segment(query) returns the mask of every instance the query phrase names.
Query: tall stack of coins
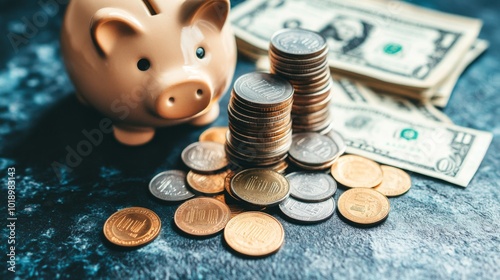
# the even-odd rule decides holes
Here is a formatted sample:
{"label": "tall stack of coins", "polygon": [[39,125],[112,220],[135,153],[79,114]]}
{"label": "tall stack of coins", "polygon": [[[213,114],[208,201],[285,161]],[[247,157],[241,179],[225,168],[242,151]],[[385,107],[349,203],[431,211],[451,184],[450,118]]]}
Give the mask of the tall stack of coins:
{"label": "tall stack of coins", "polygon": [[271,73],[274,73],[290,81],[295,90],[292,114],[294,132],[319,132],[324,134],[331,130],[331,115],[329,109],[329,105],[331,98],[331,94],[332,82],[327,58],[328,52],[327,42],[321,35],[309,30],[297,29],[284,29],[277,32],[272,36],[269,53],[271,64]]}
{"label": "tall stack of coins", "polygon": [[272,74],[254,72],[242,76],[235,82],[228,108],[229,131],[226,136],[226,151],[230,160],[237,165],[245,167],[283,167],[282,162],[286,157],[291,144],[291,119],[290,115],[293,99],[293,88],[289,82],[284,79]]}

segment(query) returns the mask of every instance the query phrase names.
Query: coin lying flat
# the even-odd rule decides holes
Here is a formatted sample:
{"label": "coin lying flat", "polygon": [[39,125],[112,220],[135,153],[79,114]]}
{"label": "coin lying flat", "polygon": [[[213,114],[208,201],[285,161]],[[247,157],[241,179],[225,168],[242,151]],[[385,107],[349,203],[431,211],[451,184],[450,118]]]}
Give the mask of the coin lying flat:
{"label": "coin lying flat", "polygon": [[174,221],[178,228],[191,235],[200,236],[205,236],[214,234],[222,230],[226,225],[230,218],[230,210],[228,206],[215,198],[203,197],[194,198],[185,202],[178,207],[174,215]]}
{"label": "coin lying flat", "polygon": [[211,195],[212,194],[216,194],[220,193],[224,191],[224,182],[226,177],[230,170],[226,170],[218,173],[210,174],[198,173],[192,170],[187,173],[187,181],[190,187],[195,191],[199,193],[207,194]]}
{"label": "coin lying flat", "polygon": [[272,170],[266,169],[254,168],[252,169],[247,169],[239,172],[232,177],[230,185],[231,191],[238,198],[252,205],[259,206],[272,206],[278,204],[288,197],[290,190],[289,181],[282,175]]}
{"label": "coin lying flat", "polygon": [[279,205],[280,210],[287,216],[292,219],[298,221],[306,223],[313,223],[323,221],[327,219],[333,215],[335,208],[335,203],[332,197],[328,199],[320,202],[305,202],[297,200],[292,197],[289,197]]}
{"label": "coin lying flat", "polygon": [[338,209],[340,214],[349,221],[362,225],[369,225],[376,224],[386,219],[390,210],[390,204],[388,199],[382,194],[372,189],[362,188],[354,188],[346,191],[338,198]]}
{"label": "coin lying flat", "polygon": [[212,127],[206,130],[200,135],[199,140],[201,142],[209,141],[218,143],[225,144],[226,140],[226,135],[228,128],[229,127]]}
{"label": "coin lying flat", "polygon": [[150,181],[149,185],[149,189],[152,194],[156,197],[162,200],[167,201],[180,201],[188,199],[195,195],[186,187],[186,174],[184,171],[176,170],[169,170],[158,174]]}
{"label": "coin lying flat", "polygon": [[330,130],[327,135],[328,136],[334,141],[337,146],[337,147],[339,150],[339,154],[342,155],[345,151],[347,146],[346,146],[344,138],[337,132],[333,130]]}
{"label": "coin lying flat", "polygon": [[382,182],[382,171],[379,165],[375,162],[366,158],[354,155],[344,155],[337,159],[331,167],[331,173],[337,182],[349,188],[371,188],[376,186]]}
{"label": "coin lying flat", "polygon": [[253,211],[249,211],[240,214],[231,219],[227,224],[224,230],[224,238],[227,244],[235,251],[248,256],[263,256],[271,254],[279,250],[284,241],[284,235],[285,235],[283,227],[277,219],[266,213]]}
{"label": "coin lying flat", "polygon": [[197,142],[193,143],[184,149],[181,155],[183,162],[190,168],[197,171],[202,172],[213,172],[222,169],[228,165],[228,159],[227,161],[224,145],[219,143],[206,141],[208,142]]}
{"label": "coin lying flat", "polygon": [[389,197],[398,196],[403,194],[407,192],[411,187],[411,179],[409,175],[401,169],[384,165],[380,165],[383,173],[383,180],[378,186],[374,187],[374,190],[378,191],[384,195]]}
{"label": "coin lying flat", "polygon": [[318,202],[323,201],[332,197],[337,189],[337,184],[329,174],[322,173],[304,172],[296,172],[285,175],[290,184],[290,195],[298,199],[308,202]]}
{"label": "coin lying flat", "polygon": [[143,245],[150,242],[158,236],[161,226],[161,222],[157,214],[148,209],[140,207],[130,207],[118,211],[111,215],[106,221],[103,227],[103,231],[106,238],[112,243],[120,246],[129,247],[133,247]]}
{"label": "coin lying flat", "polygon": [[327,136],[312,132],[307,133],[298,133],[293,135],[292,140],[292,144],[289,151],[290,156],[296,161],[306,166],[319,166],[332,163],[339,155],[339,149],[333,139]]}

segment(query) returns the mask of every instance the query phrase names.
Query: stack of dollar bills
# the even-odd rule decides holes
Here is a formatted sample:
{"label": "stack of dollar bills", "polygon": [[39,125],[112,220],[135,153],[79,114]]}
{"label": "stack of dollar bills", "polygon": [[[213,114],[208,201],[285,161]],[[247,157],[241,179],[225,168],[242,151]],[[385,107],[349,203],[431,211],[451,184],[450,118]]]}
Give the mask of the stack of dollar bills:
{"label": "stack of dollar bills", "polygon": [[434,107],[445,107],[459,77],[469,64],[488,48],[488,42],[477,38],[482,24],[480,20],[433,11],[398,1],[372,0],[252,0],[243,2],[232,10],[231,19],[240,53],[257,61],[258,70],[269,70],[268,48],[270,39],[275,32],[283,28],[303,28],[318,32],[326,38],[329,48],[329,63],[334,79],[333,91],[334,97],[331,107],[333,118],[333,129],[344,136],[348,153],[361,155],[379,162],[447,181],[465,187],[470,183],[487,151],[492,139],[492,133],[457,126],[442,112]]}

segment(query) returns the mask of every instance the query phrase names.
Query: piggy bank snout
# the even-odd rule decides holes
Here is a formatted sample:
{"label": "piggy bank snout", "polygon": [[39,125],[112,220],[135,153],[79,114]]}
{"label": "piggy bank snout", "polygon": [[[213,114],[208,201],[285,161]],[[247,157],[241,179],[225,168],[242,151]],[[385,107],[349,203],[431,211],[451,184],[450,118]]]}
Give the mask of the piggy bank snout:
{"label": "piggy bank snout", "polygon": [[161,117],[167,119],[179,119],[191,117],[205,110],[209,105],[213,97],[213,89],[208,83],[200,80],[196,81],[189,81],[183,82],[167,87],[158,97],[155,104],[155,112]]}

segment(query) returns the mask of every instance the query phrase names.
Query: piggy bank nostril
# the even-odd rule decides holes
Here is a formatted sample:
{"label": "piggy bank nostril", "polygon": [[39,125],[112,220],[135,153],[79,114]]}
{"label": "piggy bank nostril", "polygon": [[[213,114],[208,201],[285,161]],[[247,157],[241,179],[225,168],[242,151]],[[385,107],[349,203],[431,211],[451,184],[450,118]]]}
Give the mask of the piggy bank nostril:
{"label": "piggy bank nostril", "polygon": [[173,106],[175,102],[175,98],[174,97],[170,97],[168,100],[167,105],[169,106]]}
{"label": "piggy bank nostril", "polygon": [[203,91],[200,89],[198,89],[196,93],[197,96],[200,97],[203,95]]}

